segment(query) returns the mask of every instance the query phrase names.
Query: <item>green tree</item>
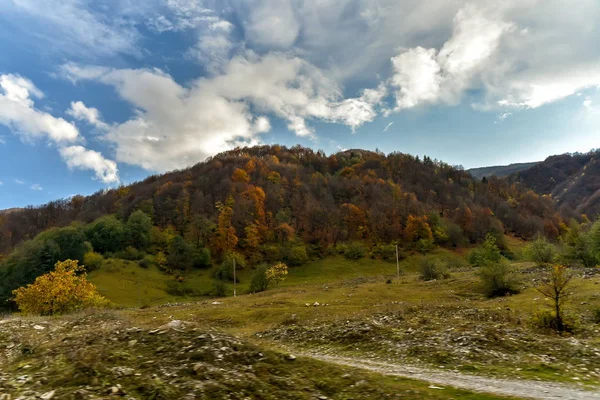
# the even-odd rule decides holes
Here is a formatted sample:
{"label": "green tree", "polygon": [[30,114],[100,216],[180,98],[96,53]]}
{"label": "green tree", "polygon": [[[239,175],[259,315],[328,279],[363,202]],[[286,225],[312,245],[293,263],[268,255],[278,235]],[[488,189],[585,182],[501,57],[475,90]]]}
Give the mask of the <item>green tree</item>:
{"label": "green tree", "polygon": [[269,282],[267,278],[266,273],[268,266],[262,265],[255,270],[252,277],[250,285],[250,293],[256,293],[261,292],[267,290]]}
{"label": "green tree", "polygon": [[152,229],[153,226],[151,217],[142,211],[138,210],[130,215],[127,221],[126,227],[129,244],[134,247],[140,250],[145,250],[150,246]]}
{"label": "green tree", "polygon": [[113,216],[107,216],[99,219],[86,227],[85,234],[92,245],[94,250],[101,253],[113,253],[123,249],[126,247],[126,230],[122,222]]}

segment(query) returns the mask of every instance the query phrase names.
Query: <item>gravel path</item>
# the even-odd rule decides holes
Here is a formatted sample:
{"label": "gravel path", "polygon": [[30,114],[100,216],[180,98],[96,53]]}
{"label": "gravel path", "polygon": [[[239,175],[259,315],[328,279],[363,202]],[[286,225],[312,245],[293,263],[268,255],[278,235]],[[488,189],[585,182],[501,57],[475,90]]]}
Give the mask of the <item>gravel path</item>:
{"label": "gravel path", "polygon": [[553,399],[586,400],[600,399],[600,391],[590,391],[571,385],[558,383],[537,381],[501,379],[477,376],[473,375],[408,366],[391,364],[360,359],[336,357],[323,355],[307,354],[306,356],[326,362],[368,370],[386,375],[410,378],[429,382],[436,386],[450,386],[467,390],[521,398],[549,400]]}

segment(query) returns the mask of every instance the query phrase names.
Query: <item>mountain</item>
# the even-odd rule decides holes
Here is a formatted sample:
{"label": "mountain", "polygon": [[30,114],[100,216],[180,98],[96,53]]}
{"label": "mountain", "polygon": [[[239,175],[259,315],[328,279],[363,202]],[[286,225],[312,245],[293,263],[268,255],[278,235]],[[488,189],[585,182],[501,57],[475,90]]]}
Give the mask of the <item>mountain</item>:
{"label": "mountain", "polygon": [[544,161],[535,165],[529,169],[517,172],[509,176],[509,181],[520,183],[531,188],[540,195],[549,195],[553,198],[563,215],[575,217],[580,214],[585,214],[592,218],[600,214],[600,151],[596,150],[584,154],[580,153],[558,155],[549,157]]}
{"label": "mountain", "polygon": [[526,170],[538,164],[540,162],[531,162],[527,163],[516,163],[508,165],[502,166],[495,166],[483,167],[468,169],[467,171],[476,178],[481,179],[485,177],[495,176],[500,177],[506,177],[515,173]]}

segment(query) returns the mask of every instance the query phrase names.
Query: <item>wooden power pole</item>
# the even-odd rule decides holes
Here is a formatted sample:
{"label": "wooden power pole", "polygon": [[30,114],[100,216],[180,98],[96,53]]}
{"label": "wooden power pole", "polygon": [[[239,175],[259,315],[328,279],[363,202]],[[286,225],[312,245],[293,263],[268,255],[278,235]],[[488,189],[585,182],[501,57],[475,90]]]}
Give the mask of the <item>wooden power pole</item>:
{"label": "wooden power pole", "polygon": [[234,297],[238,296],[237,295],[236,290],[236,261],[234,257],[233,260],[233,269],[234,291]]}

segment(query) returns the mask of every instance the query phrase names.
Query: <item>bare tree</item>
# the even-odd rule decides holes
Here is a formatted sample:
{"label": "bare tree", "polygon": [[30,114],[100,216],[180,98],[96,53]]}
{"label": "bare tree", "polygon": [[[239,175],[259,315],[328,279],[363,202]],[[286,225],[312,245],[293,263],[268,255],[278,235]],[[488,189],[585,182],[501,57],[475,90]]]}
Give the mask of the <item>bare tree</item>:
{"label": "bare tree", "polygon": [[560,265],[554,265],[549,273],[548,281],[545,285],[538,287],[537,290],[547,298],[551,299],[553,301],[555,314],[556,330],[560,332],[564,332],[565,328],[563,314],[564,302],[571,294],[568,290],[571,286],[570,284],[574,276],[568,269],[567,267]]}

